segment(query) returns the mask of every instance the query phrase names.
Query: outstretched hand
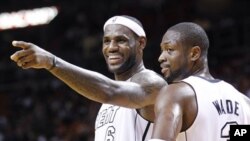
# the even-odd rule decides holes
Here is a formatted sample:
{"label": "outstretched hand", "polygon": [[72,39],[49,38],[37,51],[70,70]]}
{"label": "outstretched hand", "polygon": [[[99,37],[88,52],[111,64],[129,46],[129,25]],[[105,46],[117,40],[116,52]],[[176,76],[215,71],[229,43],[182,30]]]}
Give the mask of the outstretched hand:
{"label": "outstretched hand", "polygon": [[17,63],[18,66],[24,68],[22,69],[34,68],[39,69],[44,68],[48,70],[49,70],[53,67],[54,63],[55,56],[49,52],[35,45],[35,44],[22,41],[13,41],[12,44],[13,46],[22,49],[18,51],[17,51],[10,57],[11,59],[12,60]]}

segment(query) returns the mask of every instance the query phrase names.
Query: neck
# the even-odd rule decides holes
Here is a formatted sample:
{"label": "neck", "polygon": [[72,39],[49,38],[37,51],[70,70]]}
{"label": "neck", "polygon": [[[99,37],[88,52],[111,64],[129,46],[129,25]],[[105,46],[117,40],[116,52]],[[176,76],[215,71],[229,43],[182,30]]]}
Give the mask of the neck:
{"label": "neck", "polygon": [[194,62],[192,66],[186,71],[188,72],[181,72],[183,73],[178,76],[180,77],[177,77],[173,80],[168,80],[169,83],[175,82],[179,82],[181,80],[186,78],[190,76],[198,76],[203,77],[210,80],[214,79],[210,73],[209,70],[208,66],[207,61],[196,61],[198,62]]}
{"label": "neck", "polygon": [[198,65],[197,64],[198,68],[197,69],[194,65],[193,69],[194,67],[194,72],[193,70],[192,75],[197,76],[206,77],[204,78],[210,79],[214,79],[212,75],[210,74],[208,66],[207,59],[203,62],[199,62],[202,64]]}
{"label": "neck", "polygon": [[114,74],[115,76],[115,80],[119,80],[123,81],[127,80],[133,76],[135,74],[139,72],[140,72],[145,69],[143,62],[141,62],[139,63],[134,65],[133,67],[122,73],[118,73],[120,74],[116,73]]}

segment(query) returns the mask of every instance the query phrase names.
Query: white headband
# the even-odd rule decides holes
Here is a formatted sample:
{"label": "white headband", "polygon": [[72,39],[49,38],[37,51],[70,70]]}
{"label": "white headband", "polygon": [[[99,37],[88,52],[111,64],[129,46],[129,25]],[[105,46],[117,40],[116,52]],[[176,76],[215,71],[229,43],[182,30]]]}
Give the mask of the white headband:
{"label": "white headband", "polygon": [[137,34],[139,36],[147,37],[146,36],[146,35],[142,27],[135,22],[125,17],[119,16],[115,16],[106,21],[106,23],[104,25],[103,30],[105,30],[106,26],[112,24],[119,24],[127,27]]}

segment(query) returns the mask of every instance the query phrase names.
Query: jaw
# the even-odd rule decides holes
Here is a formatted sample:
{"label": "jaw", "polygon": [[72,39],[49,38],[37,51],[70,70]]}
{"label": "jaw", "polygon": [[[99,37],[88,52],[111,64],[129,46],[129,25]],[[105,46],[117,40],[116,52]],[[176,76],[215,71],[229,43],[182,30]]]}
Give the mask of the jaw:
{"label": "jaw", "polygon": [[183,69],[173,70],[171,72],[171,68],[170,70],[169,68],[168,73],[167,72],[164,76],[168,83],[169,82],[176,82],[181,80],[185,77],[183,75],[186,73],[181,70]]}
{"label": "jaw", "polygon": [[108,64],[108,68],[110,72],[114,73],[118,73],[121,67],[121,65],[114,65]]}

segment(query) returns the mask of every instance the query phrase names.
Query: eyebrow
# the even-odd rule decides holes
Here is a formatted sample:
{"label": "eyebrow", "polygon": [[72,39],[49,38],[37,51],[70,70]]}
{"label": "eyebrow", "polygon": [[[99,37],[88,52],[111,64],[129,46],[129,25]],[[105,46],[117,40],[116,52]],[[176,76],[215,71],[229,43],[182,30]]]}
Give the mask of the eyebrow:
{"label": "eyebrow", "polygon": [[[121,34],[119,35],[115,35],[115,38],[119,38],[124,37],[127,39],[129,39],[129,37],[125,34]],[[103,38],[104,39],[110,38],[110,36],[108,35],[104,35]]]}
{"label": "eyebrow", "polygon": [[164,42],[159,45],[161,46],[165,46],[171,43],[169,42],[171,41],[166,41],[168,42]]}

